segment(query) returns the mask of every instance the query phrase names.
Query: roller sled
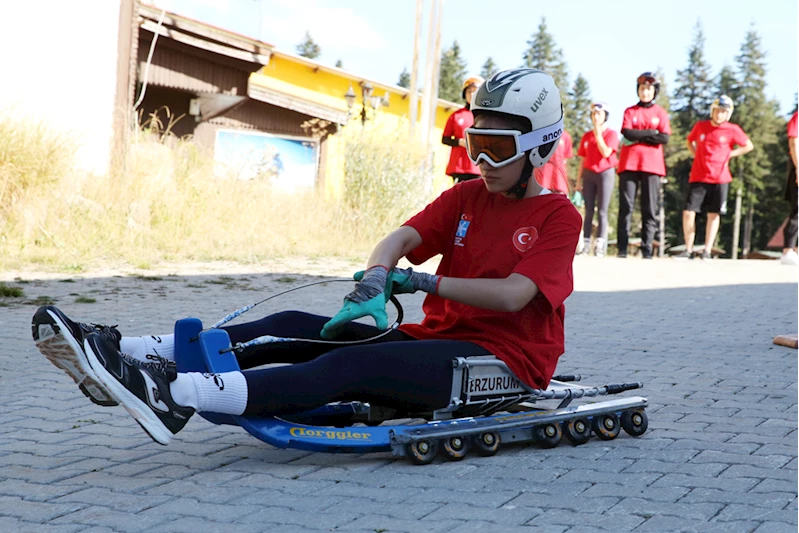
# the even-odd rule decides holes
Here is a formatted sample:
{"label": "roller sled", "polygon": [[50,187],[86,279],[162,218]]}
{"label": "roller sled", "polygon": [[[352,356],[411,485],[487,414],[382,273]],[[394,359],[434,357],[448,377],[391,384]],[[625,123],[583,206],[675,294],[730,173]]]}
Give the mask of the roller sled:
{"label": "roller sled", "polygon": [[[451,400],[446,408],[427,413],[411,413],[355,401],[333,403],[305,413],[283,417],[236,416],[203,412],[198,414],[213,424],[239,425],[255,437],[275,447],[330,453],[362,453],[391,451],[394,456],[406,457],[415,464],[429,464],[440,451],[449,460],[461,460],[471,452],[484,456],[494,455],[502,444],[517,442],[533,442],[544,448],[556,447],[564,436],[573,445],[585,444],[592,436],[602,440],[614,440],[622,430],[636,438],[647,430],[646,399],[638,396],[597,401],[596,397],[614,395],[642,387],[642,383],[634,383],[591,387],[579,385],[580,376],[555,376],[546,390],[530,388],[514,376],[505,363],[491,356],[454,358]],[[200,319],[188,318],[177,322],[175,329],[176,364],[180,372],[220,372],[238,371],[239,367],[227,333],[221,329],[203,330]]]}

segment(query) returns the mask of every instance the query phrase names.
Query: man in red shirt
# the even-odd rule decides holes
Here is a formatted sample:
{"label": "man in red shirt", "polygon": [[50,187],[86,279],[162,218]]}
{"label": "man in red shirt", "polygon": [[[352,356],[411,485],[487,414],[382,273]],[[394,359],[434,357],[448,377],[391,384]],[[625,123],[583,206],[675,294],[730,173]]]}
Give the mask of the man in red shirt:
{"label": "man in red shirt", "polygon": [[703,211],[707,212],[706,235],[702,259],[712,259],[712,247],[719,229],[720,215],[726,213],[726,204],[729,184],[732,180],[728,164],[730,159],[750,152],[753,148],[752,142],[738,125],[729,122],[735,105],[727,95],[722,95],[711,104],[711,119],[697,123],[686,138],[687,147],[694,157],[683,214],[683,227],[686,249],[675,258],[688,259],[693,258],[693,248],[696,231],[695,220],[696,214]]}
{"label": "man in red shirt", "polygon": [[573,152],[572,139],[569,133],[565,129],[554,154],[547,164],[544,165],[536,176],[538,183],[543,187],[552,191],[565,194],[569,194],[568,175],[566,161],[573,157]]}
{"label": "man in red shirt", "polygon": [[471,110],[472,97],[478,88],[485,81],[481,77],[475,76],[466,79],[463,84],[462,96],[466,102],[464,107],[454,112],[448,119],[442,135],[442,143],[452,147],[448,164],[446,170],[446,174],[452,177],[455,183],[466,181],[480,177],[479,169],[469,160],[465,147],[464,131],[473,126],[474,120]]}
{"label": "man in red shirt", "polygon": [[[68,372],[88,396],[103,393],[126,408],[151,437],[164,445],[183,427],[195,410],[234,415],[265,416],[303,412],[334,401],[358,400],[396,409],[403,413],[428,412],[449,405],[453,378],[453,360],[458,357],[493,356],[505,362],[519,379],[534,389],[547,387],[564,348],[564,301],[573,290],[572,263],[582,220],[566,195],[553,194],[531,178],[553,155],[563,130],[563,112],[558,90],[549,74],[533,69],[515,69],[497,73],[480,88],[474,98],[475,126],[466,131],[469,158],[479,167],[482,178],[451,188],[383,240],[374,249],[352,292],[345,297],[342,309],[332,318],[297,312],[278,313],[250,323],[223,327],[234,345],[265,335],[313,341],[277,342],[253,346],[235,353],[242,371],[216,374],[178,373],[170,359],[175,344],[171,335],[152,337],[123,337],[113,328],[75,323],[53,306],[40,307],[33,319],[33,336],[43,354],[56,365]],[[385,332],[388,324],[385,306],[391,294],[426,292],[423,321]],[[402,256],[417,264],[436,255],[442,256],[436,275],[394,268]],[[325,343],[327,339],[346,341],[370,338],[386,332],[377,342],[358,344]],[[377,327],[351,322],[366,315],[373,318]],[[269,368],[254,368],[276,362],[295,364]]]}
{"label": "man in red shirt", "polygon": [[666,175],[663,146],[668,143],[671,132],[669,118],[667,112],[654,102],[660,89],[660,83],[652,72],[645,72],[638,77],[637,82],[638,103],[624,111],[621,133],[624,139],[619,158],[619,211],[617,228],[618,250],[618,257],[626,257],[633,206],[639,185],[641,189],[641,209],[643,226],[642,231],[641,254],[644,259],[652,259],[652,245],[658,225],[657,212],[659,201],[659,187],[661,178]]}
{"label": "man in red shirt", "polygon": [[788,201],[791,208],[790,215],[783,232],[784,242],[783,255],[780,261],[784,264],[793,265],[799,264],[799,254],[797,254],[797,233],[799,230],[799,224],[797,220],[799,217],[799,205],[797,202],[797,174],[797,147],[799,134],[797,124],[797,112],[794,112],[787,126],[787,131],[790,157],[788,177],[786,181],[785,198]]}

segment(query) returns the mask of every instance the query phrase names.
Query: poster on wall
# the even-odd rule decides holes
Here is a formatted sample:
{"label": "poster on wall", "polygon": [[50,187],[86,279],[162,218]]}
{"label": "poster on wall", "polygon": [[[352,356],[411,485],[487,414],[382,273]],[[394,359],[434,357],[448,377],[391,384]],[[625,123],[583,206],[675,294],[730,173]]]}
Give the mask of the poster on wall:
{"label": "poster on wall", "polygon": [[318,142],[313,139],[271,135],[264,133],[241,130],[217,130],[214,154],[217,175],[233,177],[240,180],[260,180],[269,181],[277,188],[288,191],[314,187],[316,182],[317,166]]}

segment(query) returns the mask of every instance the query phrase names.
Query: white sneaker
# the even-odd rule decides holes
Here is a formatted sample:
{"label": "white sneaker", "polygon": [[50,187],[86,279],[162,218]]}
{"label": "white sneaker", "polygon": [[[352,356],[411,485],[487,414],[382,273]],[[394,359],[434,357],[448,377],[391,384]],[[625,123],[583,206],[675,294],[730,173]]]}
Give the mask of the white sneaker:
{"label": "white sneaker", "polygon": [[785,265],[799,265],[799,254],[792,250],[790,250],[782,255],[780,262]]}
{"label": "white sneaker", "polygon": [[594,251],[594,255],[601,258],[605,256],[605,247],[606,249],[605,239],[598,238],[595,243]]}

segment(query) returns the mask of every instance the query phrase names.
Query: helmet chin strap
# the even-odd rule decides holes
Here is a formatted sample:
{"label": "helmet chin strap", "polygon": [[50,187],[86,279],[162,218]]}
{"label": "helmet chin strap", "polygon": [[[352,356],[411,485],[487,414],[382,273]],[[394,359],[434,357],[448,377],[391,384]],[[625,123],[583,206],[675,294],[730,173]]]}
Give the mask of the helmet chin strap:
{"label": "helmet chin strap", "polygon": [[534,168],[529,156],[529,151],[526,152],[525,163],[520,178],[515,185],[505,192],[508,194],[515,195],[518,199],[522,199],[526,193],[529,180],[533,173]]}

